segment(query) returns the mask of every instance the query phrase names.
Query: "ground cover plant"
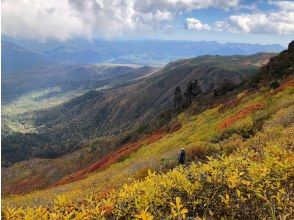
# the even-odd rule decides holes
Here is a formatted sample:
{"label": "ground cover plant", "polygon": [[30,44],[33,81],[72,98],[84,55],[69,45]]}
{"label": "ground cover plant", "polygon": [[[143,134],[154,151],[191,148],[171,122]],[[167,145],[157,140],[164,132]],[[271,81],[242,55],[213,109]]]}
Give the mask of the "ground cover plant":
{"label": "ground cover plant", "polygon": [[[237,219],[252,218],[289,219],[293,218],[293,177],[294,171],[293,162],[294,158],[293,149],[293,99],[293,78],[289,77],[275,91],[266,86],[257,92],[242,92],[234,98],[244,97],[236,105],[230,106],[227,102],[209,109],[198,115],[190,114],[188,110],[180,114],[176,120],[181,124],[180,129],[172,133],[167,133],[153,141],[144,143],[141,147],[128,156],[104,169],[95,172],[82,180],[43,191],[38,191],[27,194],[8,197],[2,201],[3,209],[2,215],[7,219],[37,219],[41,218],[46,219],[106,219],[119,218],[158,219],[162,218],[177,219],[195,218],[202,219]],[[189,163],[185,167],[177,166],[176,157],[179,149],[184,146],[187,150]]]}

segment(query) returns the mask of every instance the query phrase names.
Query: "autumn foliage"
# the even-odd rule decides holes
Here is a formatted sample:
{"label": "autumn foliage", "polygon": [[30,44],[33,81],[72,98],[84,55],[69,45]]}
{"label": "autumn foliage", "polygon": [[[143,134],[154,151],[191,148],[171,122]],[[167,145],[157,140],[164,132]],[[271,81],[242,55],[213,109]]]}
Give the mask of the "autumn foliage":
{"label": "autumn foliage", "polygon": [[[155,133],[135,143],[126,144],[120,149],[114,151],[86,169],[75,174],[77,178],[65,179],[61,185],[49,190],[4,199],[2,215],[6,219],[146,219],[244,219],[293,219],[294,213],[294,187],[293,183],[294,171],[293,135],[294,131],[293,104],[294,86],[287,86],[275,95],[268,95],[273,91],[265,90],[247,96],[234,106],[220,112],[218,107],[208,109],[199,115],[189,115],[186,111],[177,116],[179,126],[173,134],[167,131]],[[184,166],[179,166],[175,163],[177,154],[182,146],[186,148],[188,164]],[[256,129],[247,136],[242,136],[242,132],[249,127],[243,125],[249,125]],[[84,180],[65,185],[64,184],[85,177]],[[223,134],[227,134],[227,127],[230,131],[228,136]],[[169,169],[159,169],[164,166]],[[260,126],[255,126],[257,122]]]}
{"label": "autumn foliage", "polygon": [[257,104],[252,104],[244,108],[238,112],[234,115],[227,118],[222,122],[221,123],[219,126],[220,129],[224,129],[229,127],[235,123],[237,121],[243,118],[244,118],[250,114],[258,110],[260,110],[264,108],[264,105],[260,103],[255,103]]}
{"label": "autumn foliage", "polygon": [[117,162],[127,157],[132,153],[137,150],[145,143],[150,144],[155,142],[159,140],[164,134],[165,133],[155,132],[147,137],[147,138],[142,139],[134,143],[129,143],[124,145],[118,149],[112,152],[105,156],[101,159],[98,162],[94,163],[85,169],[81,170],[62,179],[55,183],[53,186],[57,186],[80,180],[84,178],[90,173],[96,170],[99,170],[104,169]]}
{"label": "autumn foliage", "polygon": [[41,187],[44,183],[43,179],[41,177],[35,176],[29,176],[29,177],[21,181],[14,185],[13,185],[8,189],[6,191],[7,194],[18,194],[22,193],[24,188],[28,190],[29,191],[35,188]]}

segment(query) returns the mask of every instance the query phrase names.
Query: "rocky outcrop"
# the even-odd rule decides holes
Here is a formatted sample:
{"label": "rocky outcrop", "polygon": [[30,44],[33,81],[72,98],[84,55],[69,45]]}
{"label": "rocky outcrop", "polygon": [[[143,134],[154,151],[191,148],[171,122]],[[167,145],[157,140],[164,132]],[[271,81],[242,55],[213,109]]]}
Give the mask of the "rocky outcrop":
{"label": "rocky outcrop", "polygon": [[288,51],[293,51],[294,49],[294,40],[290,42],[288,46]]}
{"label": "rocky outcrop", "polygon": [[279,55],[274,57],[270,59],[267,65],[262,68],[261,73],[262,71],[262,76],[266,79],[277,79],[288,76],[294,73],[294,41],[293,41],[289,43],[288,48],[287,50],[282,51]]}

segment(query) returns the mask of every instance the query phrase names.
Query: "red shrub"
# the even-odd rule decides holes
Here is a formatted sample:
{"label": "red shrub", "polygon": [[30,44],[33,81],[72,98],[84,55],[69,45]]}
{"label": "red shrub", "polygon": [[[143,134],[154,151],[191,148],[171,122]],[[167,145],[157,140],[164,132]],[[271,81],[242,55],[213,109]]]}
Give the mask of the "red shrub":
{"label": "red shrub", "polygon": [[12,186],[5,190],[5,193],[10,194],[18,194],[31,191],[35,189],[40,189],[43,187],[44,183],[40,177],[36,176],[33,176],[31,177],[21,181],[16,184],[10,185]]}
{"label": "red shrub", "polygon": [[157,141],[162,138],[162,136],[165,134],[161,133],[157,133],[153,134],[147,138],[147,144],[151,144]]}
{"label": "red shrub", "polygon": [[113,152],[112,152],[105,156],[97,162],[91,165],[87,168],[67,176],[63,178],[54,184],[53,186],[57,186],[62,185],[79,180],[85,178],[87,174],[99,169],[100,170],[105,168],[108,167],[114,163],[119,161],[120,159],[129,155],[136,150],[142,145],[142,141],[140,141],[135,143],[129,144],[127,144],[123,146],[119,149]]}
{"label": "red shrub", "polygon": [[219,127],[220,129],[224,129],[229,127],[235,123],[237,121],[256,111],[264,108],[264,105],[262,104],[257,103],[248,106],[241,110],[236,114],[227,118],[221,123],[220,123]]}
{"label": "red shrub", "polygon": [[84,178],[90,173],[96,170],[99,170],[104,169],[121,160],[122,160],[130,155],[141,147],[145,142],[149,144],[153,143],[159,140],[164,134],[165,133],[160,133],[163,131],[159,131],[159,132],[152,134],[146,138],[134,143],[129,143],[124,145],[118,149],[112,152],[111,152],[105,156],[97,162],[84,169],[67,176],[63,178],[54,184],[53,186],[57,186],[62,185],[79,180]]}

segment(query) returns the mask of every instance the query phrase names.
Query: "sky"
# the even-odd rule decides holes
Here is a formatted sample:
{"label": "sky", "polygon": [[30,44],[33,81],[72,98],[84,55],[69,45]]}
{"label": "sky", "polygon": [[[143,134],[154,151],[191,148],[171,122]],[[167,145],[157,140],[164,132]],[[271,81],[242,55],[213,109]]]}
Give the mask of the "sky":
{"label": "sky", "polygon": [[143,39],[186,40],[228,42],[257,43],[264,44],[279,44],[286,46],[294,37],[294,1],[254,0],[1,0],[2,36],[35,41],[45,42],[49,40],[65,41],[80,38],[91,40],[98,38],[127,40],[132,39],[138,40]]}

